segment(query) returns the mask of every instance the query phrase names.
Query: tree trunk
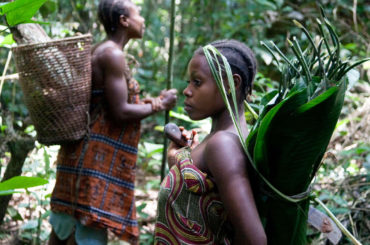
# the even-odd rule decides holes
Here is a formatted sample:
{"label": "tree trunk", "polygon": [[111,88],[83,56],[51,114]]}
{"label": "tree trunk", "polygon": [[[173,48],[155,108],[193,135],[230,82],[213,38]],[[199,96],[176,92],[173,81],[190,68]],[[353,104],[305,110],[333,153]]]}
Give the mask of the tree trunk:
{"label": "tree trunk", "polygon": [[[29,152],[34,148],[35,139],[27,136],[19,136],[23,132],[17,133],[19,132],[14,131],[12,126],[13,122],[10,121],[11,122],[7,123],[11,125],[9,131],[10,137],[5,137],[9,139],[8,140],[7,145],[11,153],[11,158],[7,166],[3,177],[1,181],[4,181],[13,177],[18,176],[22,174],[22,168]],[[27,44],[32,43],[45,42],[50,40],[50,38],[42,28],[39,24],[21,24],[10,29],[13,35],[14,40],[19,44]],[[8,195],[6,196],[0,196],[0,225],[2,224],[4,219],[9,202],[13,195]]]}
{"label": "tree trunk", "polygon": [[37,24],[20,24],[15,27],[11,28],[10,29],[13,35],[14,40],[19,44],[28,44],[32,43],[45,42],[51,40],[51,38],[49,37],[41,26]]}
{"label": "tree trunk", "polygon": [[[19,139],[15,139],[7,143],[7,145],[11,153],[11,158],[8,164],[5,172],[3,177],[1,181],[2,182],[11,178],[17,176],[21,175],[24,162],[27,157],[28,153],[34,148],[34,144],[35,140],[32,138],[21,138]],[[0,225],[2,224],[9,202],[11,199],[12,195],[8,195],[6,196],[0,196]]]}

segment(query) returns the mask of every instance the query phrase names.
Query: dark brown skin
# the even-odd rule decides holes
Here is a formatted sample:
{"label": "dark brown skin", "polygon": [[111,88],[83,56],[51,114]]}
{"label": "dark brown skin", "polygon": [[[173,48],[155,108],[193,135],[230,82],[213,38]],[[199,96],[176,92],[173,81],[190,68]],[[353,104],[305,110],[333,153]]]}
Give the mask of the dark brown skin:
{"label": "dark brown skin", "polygon": [[[191,156],[194,164],[201,170],[207,173],[213,177],[216,183],[218,190],[229,216],[229,219],[233,225],[235,232],[233,244],[251,244],[256,245],[263,244],[267,244],[267,239],[256,208],[246,166],[247,158],[243,150],[231,119],[213,78],[205,57],[202,55],[195,55],[189,63],[188,72],[190,78],[188,86],[182,93],[186,96],[185,105],[185,109],[188,113],[190,118],[194,120],[200,120],[208,117],[212,117],[212,129],[209,135],[199,144],[196,135],[193,140]],[[240,125],[242,130],[242,134],[246,137],[248,133],[247,127],[243,111],[243,104],[240,102],[239,109]],[[168,153],[170,168],[174,163],[174,155],[180,147],[171,142]],[[237,74],[233,75],[237,92],[241,82],[241,77]],[[189,139],[194,132],[188,132],[183,129],[183,136]],[[236,96],[240,97],[242,93],[238,92]]]}
{"label": "dark brown skin", "polygon": [[94,47],[92,54],[92,78],[93,88],[104,88],[106,97],[112,117],[119,123],[135,120],[139,120],[151,115],[158,111],[168,110],[174,107],[177,99],[176,95],[177,91],[173,89],[161,92],[161,96],[157,98],[148,98],[144,100],[142,104],[128,104],[128,93],[127,82],[124,75],[125,60],[124,56],[123,49],[129,40],[135,38],[141,38],[144,31],[144,18],[140,16],[138,7],[132,3],[130,7],[130,16],[128,17],[122,15],[120,19],[120,23],[119,27],[115,33],[109,36],[107,40]]}

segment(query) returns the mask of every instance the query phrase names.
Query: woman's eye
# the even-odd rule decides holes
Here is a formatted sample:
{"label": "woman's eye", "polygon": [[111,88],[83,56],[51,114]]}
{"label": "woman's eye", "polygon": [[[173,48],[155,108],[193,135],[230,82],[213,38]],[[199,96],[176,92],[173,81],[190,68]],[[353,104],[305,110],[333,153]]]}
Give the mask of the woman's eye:
{"label": "woman's eye", "polygon": [[201,83],[200,80],[193,80],[193,82],[196,86],[200,86]]}

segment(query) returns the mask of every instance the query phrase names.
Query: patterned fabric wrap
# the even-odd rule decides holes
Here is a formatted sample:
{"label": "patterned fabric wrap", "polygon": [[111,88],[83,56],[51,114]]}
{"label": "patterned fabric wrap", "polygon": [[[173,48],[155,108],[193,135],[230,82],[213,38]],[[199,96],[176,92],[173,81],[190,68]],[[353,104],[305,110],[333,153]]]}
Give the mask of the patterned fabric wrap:
{"label": "patterned fabric wrap", "polygon": [[215,184],[206,173],[199,170],[191,161],[189,149],[184,147],[176,156],[177,163],[171,168],[169,173],[163,181],[160,188],[157,214],[157,218],[155,230],[155,244],[231,244],[231,240],[232,232],[231,225],[227,220],[227,216],[226,211],[215,188]]}
{"label": "patterned fabric wrap", "polygon": [[[136,216],[134,193],[135,172],[137,156],[137,148],[140,136],[140,121],[117,125],[112,119],[108,117],[106,105],[104,98],[104,89],[93,91],[91,113],[94,118],[90,128],[90,133],[82,141],[68,145],[63,145],[59,152],[57,160],[57,174],[55,187],[51,199],[51,209],[55,212],[64,212],[77,218],[83,225],[111,229],[120,239],[125,240],[133,244],[137,243],[139,232]],[[128,80],[129,103],[139,103],[139,86],[136,80],[127,75]]]}

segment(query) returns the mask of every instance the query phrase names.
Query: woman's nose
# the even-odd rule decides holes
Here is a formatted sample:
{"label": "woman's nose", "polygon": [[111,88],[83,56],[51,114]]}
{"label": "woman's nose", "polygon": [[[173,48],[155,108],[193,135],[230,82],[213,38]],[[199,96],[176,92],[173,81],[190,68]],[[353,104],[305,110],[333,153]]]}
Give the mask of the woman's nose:
{"label": "woman's nose", "polygon": [[189,90],[189,86],[188,86],[183,90],[183,94],[187,97],[191,96],[191,93],[192,95],[190,88]]}

